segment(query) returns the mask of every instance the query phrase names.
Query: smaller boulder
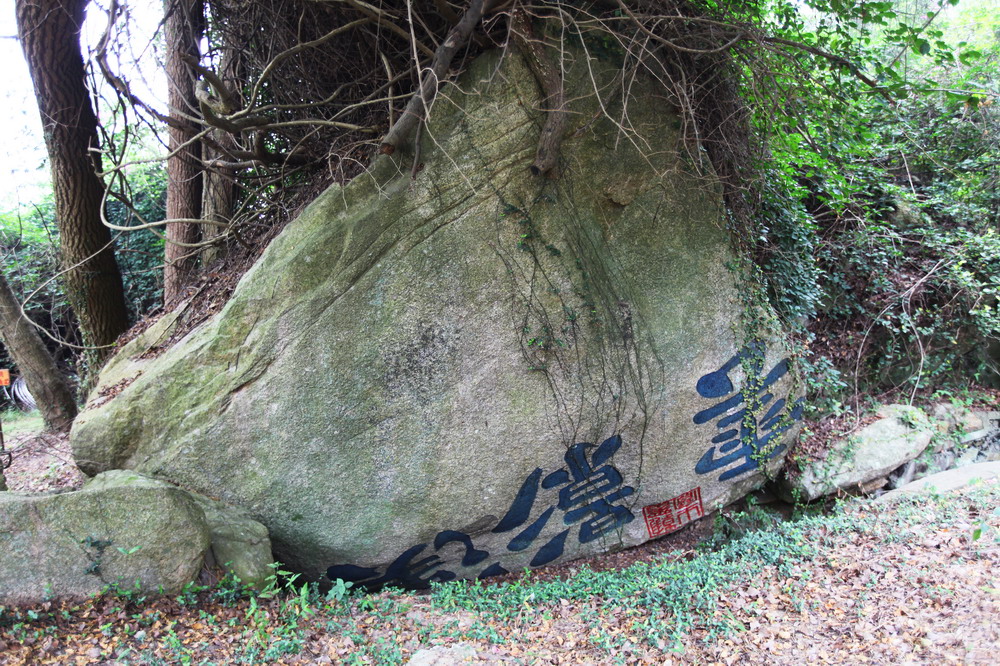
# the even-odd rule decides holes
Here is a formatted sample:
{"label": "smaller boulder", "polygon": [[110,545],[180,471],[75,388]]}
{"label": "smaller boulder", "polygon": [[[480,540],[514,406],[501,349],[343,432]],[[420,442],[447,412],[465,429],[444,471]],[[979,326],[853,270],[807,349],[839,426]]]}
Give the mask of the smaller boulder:
{"label": "smaller boulder", "polygon": [[[252,518],[249,513],[238,507],[232,506],[191,491],[185,491],[202,510],[209,533],[210,547],[205,556],[205,567],[218,568],[234,575],[245,585],[259,589],[263,587],[268,576],[272,574],[273,559],[268,531],[266,527]],[[129,470],[113,470],[99,475],[90,481],[84,488],[93,489],[120,486],[143,487],[149,488],[167,485],[163,482]]]}
{"label": "smaller boulder", "polygon": [[918,408],[904,405],[890,405],[880,408],[877,414],[880,418],[849,437],[832,443],[824,459],[808,463],[797,477],[786,480],[786,493],[808,502],[842,490],[855,490],[871,481],[881,478],[920,455],[927,447],[931,440],[933,429],[926,414]]}
{"label": "smaller boulder", "polygon": [[[137,484],[121,483],[124,479],[107,479],[79,491],[57,494],[9,492],[0,493],[0,604],[35,604],[50,598],[83,598],[114,584],[131,589],[137,585],[144,592],[176,593],[199,575],[210,541],[203,511],[187,493],[169,484],[148,480]],[[112,471],[121,477],[137,475]]]}
{"label": "smaller boulder", "polygon": [[977,448],[969,447],[958,453],[953,465],[954,468],[960,468],[975,464],[979,461],[980,456],[980,452]]}
{"label": "smaller boulder", "polygon": [[274,563],[267,527],[252,518],[249,513],[240,508],[191,492],[192,496],[203,509],[210,533],[211,547],[204,564],[209,567],[217,567],[235,576],[245,585],[261,590],[272,572]]}
{"label": "smaller boulder", "polygon": [[945,434],[959,430],[966,433],[982,429],[986,425],[980,415],[960,406],[945,402],[940,402],[933,405],[931,416],[938,431]]}
{"label": "smaller boulder", "polygon": [[1000,411],[976,411],[972,413],[980,419],[983,428],[986,428],[992,430],[1000,430]]}
{"label": "smaller boulder", "polygon": [[267,529],[242,510],[128,470],[113,470],[96,476],[79,491],[56,494],[0,492],[0,604],[33,604],[52,598],[83,598],[115,585],[150,593],[175,594],[197,578],[204,566],[219,566],[235,574],[244,584],[260,587],[271,572],[272,557]]}

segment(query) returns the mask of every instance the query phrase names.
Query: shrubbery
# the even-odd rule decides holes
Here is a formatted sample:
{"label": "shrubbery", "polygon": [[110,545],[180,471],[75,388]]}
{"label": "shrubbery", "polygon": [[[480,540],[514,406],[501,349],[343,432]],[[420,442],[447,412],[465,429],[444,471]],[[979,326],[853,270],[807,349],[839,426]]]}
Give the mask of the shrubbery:
{"label": "shrubbery", "polygon": [[[813,350],[805,358],[814,405],[829,411],[855,389],[861,393],[935,386],[1000,385],[1000,317],[997,300],[1000,278],[1000,149],[997,63],[1000,58],[1000,40],[981,24],[998,23],[997,11],[973,4],[971,11],[985,14],[967,39],[978,42],[945,43],[942,29],[931,28],[902,35],[911,47],[906,52],[871,25],[817,21],[809,38],[822,45],[867,40],[857,51],[865,53],[870,73],[891,97],[876,94],[842,69],[831,68],[816,79],[816,95],[795,97],[782,113],[760,118],[757,125],[772,136],[770,159],[763,169],[762,244],[759,262],[768,277],[772,303]],[[885,17],[889,35],[895,35],[894,13]],[[907,78],[899,76],[900,61],[907,61]],[[802,40],[805,24],[791,27]]]}
{"label": "shrubbery", "polygon": [[[73,348],[59,345],[56,340],[75,345],[80,344],[79,332],[59,278],[58,230],[56,225],[53,200],[51,194],[34,205],[0,214],[0,266],[19,300],[32,320],[51,334],[48,345],[60,362],[71,367],[76,359]],[[136,320],[158,307],[162,299],[162,281],[163,241],[161,236],[149,230],[140,230],[120,234],[117,239],[117,257],[122,273],[132,319]],[[161,165],[153,165],[135,174],[130,180],[134,208],[146,219],[158,220],[163,218],[166,186],[165,173]],[[109,201],[106,213],[110,222],[121,226],[130,223],[128,210],[121,202]],[[0,348],[0,362],[10,366],[5,349]]]}

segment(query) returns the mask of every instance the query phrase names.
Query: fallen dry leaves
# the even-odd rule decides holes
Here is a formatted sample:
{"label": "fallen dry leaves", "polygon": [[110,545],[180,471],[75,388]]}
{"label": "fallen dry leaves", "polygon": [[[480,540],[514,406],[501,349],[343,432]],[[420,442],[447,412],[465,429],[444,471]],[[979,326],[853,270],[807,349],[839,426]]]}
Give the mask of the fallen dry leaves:
{"label": "fallen dry leaves", "polygon": [[995,664],[1000,653],[1000,594],[993,569],[1000,561],[1000,485],[993,485],[974,503],[957,494],[939,502],[933,512],[918,506],[854,502],[842,510],[864,530],[829,530],[820,525],[807,533],[819,548],[816,557],[781,567],[765,566],[760,575],[726,586],[712,615],[735,629],[724,636],[710,635],[708,627],[695,626],[677,646],[651,639],[646,629],[655,618],[648,609],[624,606],[598,594],[590,598],[524,605],[503,618],[463,609],[442,610],[439,596],[388,592],[351,599],[350,606],[288,596],[223,603],[211,590],[176,597],[145,600],[109,595],[78,605],[52,603],[0,615],[0,664],[77,664],[274,663],[279,664],[404,663],[420,649],[464,647],[481,664]]}
{"label": "fallen dry leaves", "polygon": [[12,453],[12,466],[4,472],[9,489],[13,491],[23,491],[40,492],[56,490],[69,490],[81,487],[85,478],[75,464],[66,433],[30,433],[13,437],[7,441],[7,449]]}

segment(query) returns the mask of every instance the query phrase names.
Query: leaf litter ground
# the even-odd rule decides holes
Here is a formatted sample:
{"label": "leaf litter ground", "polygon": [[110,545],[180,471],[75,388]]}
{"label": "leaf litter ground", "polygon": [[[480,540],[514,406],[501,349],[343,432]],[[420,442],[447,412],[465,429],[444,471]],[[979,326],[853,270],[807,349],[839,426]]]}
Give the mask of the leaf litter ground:
{"label": "leaf litter ground", "polygon": [[[195,586],[175,597],[145,597],[125,587],[82,603],[50,602],[31,608],[0,608],[0,664],[399,664],[419,653],[423,663],[542,664],[995,664],[1000,653],[1000,590],[994,572],[1000,560],[1000,484],[993,483],[942,496],[924,495],[883,504],[853,499],[833,513],[742,531],[739,538],[723,539],[708,521],[645,547],[490,582],[445,584],[421,595],[390,590],[368,595],[339,589],[326,593],[286,581],[265,594],[249,593],[228,582]],[[43,440],[22,443],[65,461],[64,442]],[[755,511],[729,514],[722,525],[752,526],[761,522]],[[50,462],[48,475],[71,486],[77,483]]]}

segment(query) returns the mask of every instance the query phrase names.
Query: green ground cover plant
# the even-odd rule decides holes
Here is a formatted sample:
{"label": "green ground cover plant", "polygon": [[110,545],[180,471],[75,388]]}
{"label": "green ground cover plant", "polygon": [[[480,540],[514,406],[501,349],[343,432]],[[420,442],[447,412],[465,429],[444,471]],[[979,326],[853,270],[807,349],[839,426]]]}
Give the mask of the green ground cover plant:
{"label": "green ground cover plant", "polygon": [[[900,547],[905,554],[901,571],[928,595],[962,597],[945,583],[931,581],[933,571],[920,563],[919,548],[953,548],[959,562],[988,565],[997,558],[1000,517],[1000,486],[981,485],[963,494],[929,494],[905,498],[885,506],[858,499],[839,504],[832,513],[801,515],[792,521],[775,521],[756,505],[718,521],[716,533],[696,551],[659,556],[619,570],[598,571],[585,564],[560,570],[556,576],[527,573],[515,580],[498,583],[485,581],[440,583],[425,595],[389,589],[369,594],[340,583],[324,590],[277,569],[264,593],[246,590],[230,577],[211,585],[192,585],[173,598],[144,597],[126,587],[82,604],[47,603],[37,608],[0,608],[0,639],[11,654],[68,657],[79,652],[125,664],[297,663],[295,659],[314,658],[319,645],[339,663],[401,664],[418,649],[438,645],[475,645],[479,651],[518,649],[518,663],[530,663],[537,650],[525,637],[546,635],[554,647],[586,651],[600,663],[639,663],[650,654],[680,658],[755,637],[754,630],[780,607],[805,618],[829,605],[822,580],[842,570],[860,543],[872,548]],[[874,562],[858,593],[876,606],[887,562]],[[862,620],[868,611],[853,609]]]}

